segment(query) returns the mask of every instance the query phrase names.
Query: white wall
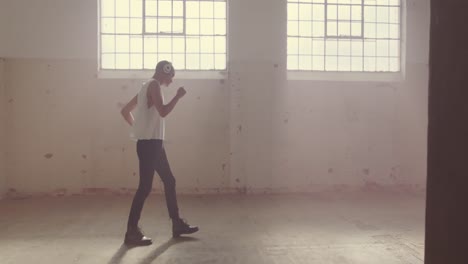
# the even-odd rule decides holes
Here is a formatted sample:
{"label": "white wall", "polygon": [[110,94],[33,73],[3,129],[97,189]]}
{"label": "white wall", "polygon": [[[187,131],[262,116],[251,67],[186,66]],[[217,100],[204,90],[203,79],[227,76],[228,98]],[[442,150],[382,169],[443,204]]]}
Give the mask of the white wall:
{"label": "white wall", "polygon": [[[429,0],[407,0],[406,80],[397,82],[293,81],[286,78],[286,24],[285,0],[230,0],[229,78],[225,80],[178,80],[168,94],[172,94],[179,83],[185,85],[190,91],[168,120],[168,153],[180,190],[185,192],[250,191],[310,191],[328,189],[423,188],[425,183],[429,22]],[[0,0],[0,8],[6,15],[0,25],[0,35],[9,40],[0,47],[0,55],[9,58],[6,62],[6,95],[15,101],[7,105],[9,145],[7,186],[21,192],[82,192],[84,188],[104,188],[108,189],[135,188],[137,177],[132,176],[137,170],[134,144],[127,139],[128,128],[118,115],[119,105],[138,91],[139,80],[96,79],[96,0],[70,0],[11,1]]]}
{"label": "white wall", "polygon": [[[124,188],[134,188],[138,178],[133,175],[138,173],[134,142],[128,140],[129,128],[122,119],[119,112],[122,105],[136,93],[140,86],[141,80],[105,80],[96,78],[95,63],[89,60],[9,59],[6,65],[7,79],[7,97],[15,100],[8,105],[7,114],[12,117],[8,121],[9,136],[8,147],[11,154],[7,157],[8,167],[8,185],[19,192],[66,192],[79,193],[84,188],[91,192],[93,188],[119,189]],[[221,188],[224,180],[223,165],[226,161],[228,152],[227,135],[227,113],[224,105],[226,90],[218,81],[199,81],[188,83],[179,82],[174,85],[185,85],[189,92],[167,120],[167,150],[181,190],[200,188],[205,189]],[[173,96],[175,92],[175,88],[167,92],[168,97]],[[156,180],[156,189],[160,188]]]}
{"label": "white wall", "polygon": [[411,189],[424,189],[426,177],[427,130],[429,29],[430,11],[429,1],[421,0],[406,1],[407,25],[404,45],[406,50],[406,80],[399,82],[327,82],[289,81],[284,96],[285,100],[281,118],[274,129],[279,132],[278,156],[273,178],[274,189],[286,186],[290,189],[318,188],[331,185],[340,190],[355,186],[367,189],[376,189],[388,186]]}
{"label": "white wall", "polygon": [[96,38],[97,34],[97,0],[83,0],[79,1],[71,0],[41,0],[37,1],[21,0],[9,1],[11,0],[0,0],[0,32],[2,32],[2,40],[0,43],[0,52],[4,57],[19,58],[57,58],[64,59],[64,58],[95,59],[97,52],[97,42]]}

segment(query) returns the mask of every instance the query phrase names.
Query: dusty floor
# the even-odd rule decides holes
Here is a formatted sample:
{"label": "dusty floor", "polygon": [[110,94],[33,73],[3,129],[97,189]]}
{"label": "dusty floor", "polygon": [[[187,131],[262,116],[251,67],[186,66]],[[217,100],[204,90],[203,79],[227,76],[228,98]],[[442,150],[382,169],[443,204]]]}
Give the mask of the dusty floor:
{"label": "dusty floor", "polygon": [[274,263],[307,263],[372,264],[423,263],[424,235],[424,195],[385,194],[325,195],[233,195],[181,196],[179,202],[182,216],[200,227],[200,232],[189,238],[175,240],[170,237],[170,226],[163,196],[154,195],[148,199],[143,212],[141,224],[145,233],[155,241],[152,246],[127,249],[122,243],[124,229],[131,200],[131,196],[103,196],[44,198],[0,201],[0,264],[83,263],[141,263],[220,263],[224,264],[237,263],[247,264]]}

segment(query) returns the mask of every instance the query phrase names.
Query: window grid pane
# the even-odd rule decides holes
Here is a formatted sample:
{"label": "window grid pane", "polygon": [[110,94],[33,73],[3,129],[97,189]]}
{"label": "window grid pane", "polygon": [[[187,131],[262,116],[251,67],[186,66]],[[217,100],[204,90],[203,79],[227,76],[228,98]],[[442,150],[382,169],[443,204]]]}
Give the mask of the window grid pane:
{"label": "window grid pane", "polygon": [[[402,69],[400,65],[401,25],[401,0],[388,1],[364,0],[288,0],[288,16],[287,25],[288,31],[287,66],[288,70],[311,71],[379,72],[398,72]],[[306,15],[305,11],[311,13]]]}
{"label": "window grid pane", "polygon": [[153,69],[158,61],[163,59],[172,61],[176,68],[182,70],[225,70],[227,63],[227,0],[100,0],[100,69],[133,70]]}

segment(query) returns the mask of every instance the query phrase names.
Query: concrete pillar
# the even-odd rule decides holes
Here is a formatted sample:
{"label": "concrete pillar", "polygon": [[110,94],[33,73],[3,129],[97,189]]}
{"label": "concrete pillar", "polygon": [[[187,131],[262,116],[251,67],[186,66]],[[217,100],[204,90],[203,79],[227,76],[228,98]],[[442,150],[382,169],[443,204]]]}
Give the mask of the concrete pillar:
{"label": "concrete pillar", "polygon": [[467,245],[468,227],[468,153],[468,54],[467,50],[468,44],[467,16],[468,4],[465,0],[431,0],[431,28],[429,110],[428,165],[426,227],[425,264],[461,264],[468,263]]}

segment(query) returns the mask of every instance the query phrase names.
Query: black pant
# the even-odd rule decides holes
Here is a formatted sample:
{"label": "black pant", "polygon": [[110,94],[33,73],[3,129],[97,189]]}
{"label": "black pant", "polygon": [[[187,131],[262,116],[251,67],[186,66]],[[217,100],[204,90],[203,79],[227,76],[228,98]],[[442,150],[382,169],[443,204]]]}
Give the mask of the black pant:
{"label": "black pant", "polygon": [[139,160],[139,169],[140,177],[138,189],[134,197],[131,208],[128,221],[128,227],[137,227],[145,200],[151,191],[154,173],[155,170],[159,175],[164,185],[167,208],[168,208],[170,219],[177,219],[179,218],[175,187],[176,185],[175,179],[171,171],[163,144],[162,140],[138,140],[137,145],[137,152]]}

